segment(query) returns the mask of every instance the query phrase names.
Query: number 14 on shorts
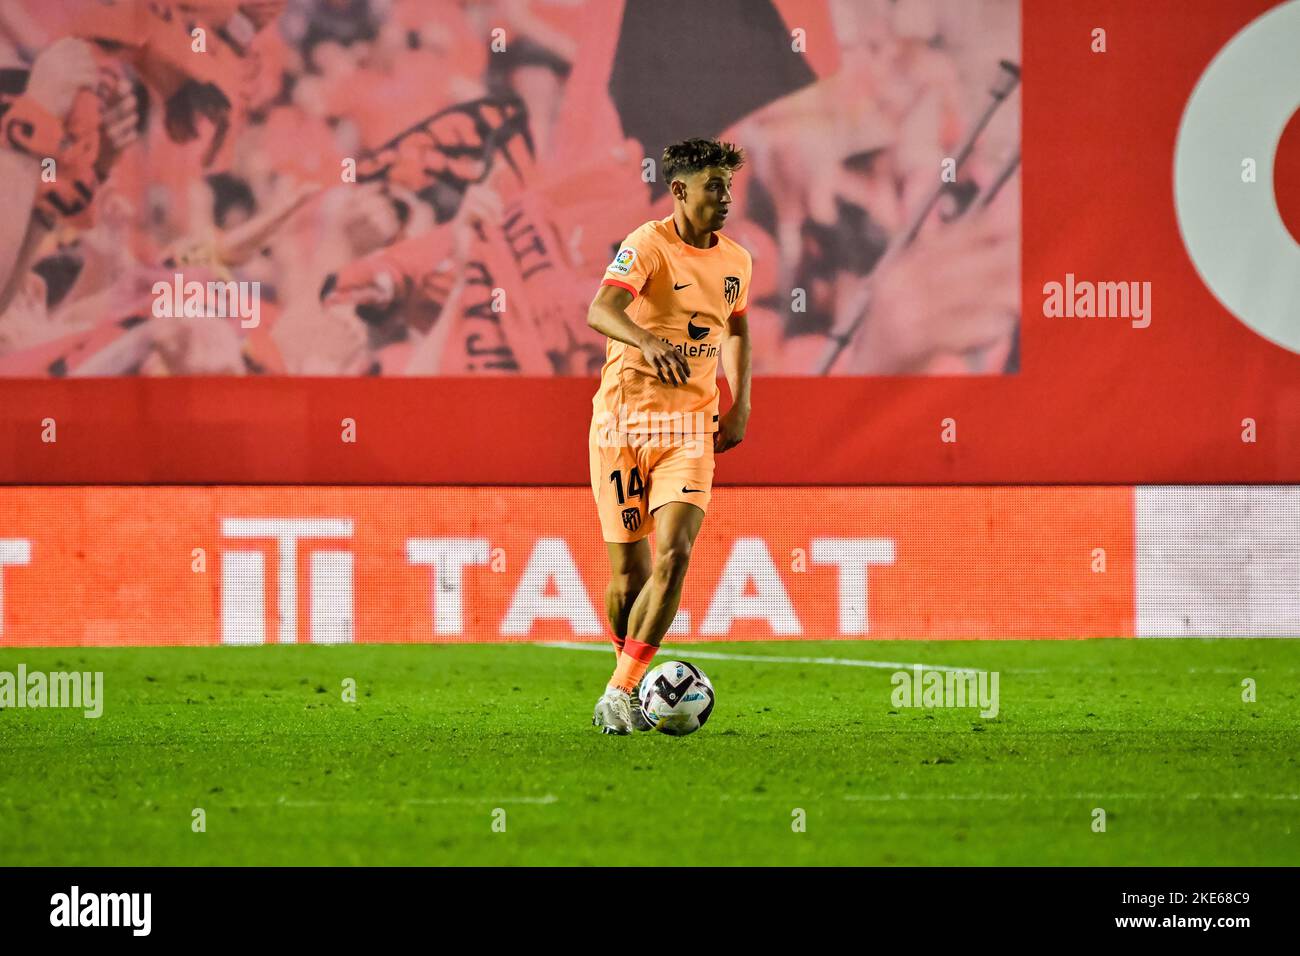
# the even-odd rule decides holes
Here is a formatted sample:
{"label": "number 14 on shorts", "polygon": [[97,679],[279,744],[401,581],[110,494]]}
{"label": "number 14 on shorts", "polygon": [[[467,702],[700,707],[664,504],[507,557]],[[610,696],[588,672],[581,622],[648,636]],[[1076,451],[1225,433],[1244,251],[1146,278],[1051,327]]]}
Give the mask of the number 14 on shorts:
{"label": "number 14 on shorts", "polygon": [[[626,495],[621,471],[615,469],[610,476],[610,480],[614,483],[620,507],[625,504],[628,498],[642,498],[645,488],[638,467],[633,467],[628,475],[626,487]],[[623,509],[621,517],[624,527],[630,531],[637,531],[641,523],[641,508],[639,502],[636,507],[628,507]]]}
{"label": "number 14 on shorts", "polygon": [[613,471],[610,476],[610,481],[614,483],[619,505],[625,504],[627,499],[641,497],[645,489],[638,467],[633,467],[629,473],[625,493],[622,472],[618,470]]}

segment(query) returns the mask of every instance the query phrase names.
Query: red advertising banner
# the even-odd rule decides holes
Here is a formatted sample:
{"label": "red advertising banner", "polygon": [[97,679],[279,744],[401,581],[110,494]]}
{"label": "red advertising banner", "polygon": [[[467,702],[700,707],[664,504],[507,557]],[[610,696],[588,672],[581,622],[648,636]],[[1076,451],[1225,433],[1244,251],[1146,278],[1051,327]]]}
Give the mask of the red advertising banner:
{"label": "red advertising banner", "polygon": [[[589,490],[544,488],[164,488],[0,488],[0,646],[602,640],[610,634],[603,610],[608,564]],[[667,641],[862,638],[1025,638],[1133,635],[1135,626],[1134,501],[1132,488],[719,489],[695,546],[679,613]]]}

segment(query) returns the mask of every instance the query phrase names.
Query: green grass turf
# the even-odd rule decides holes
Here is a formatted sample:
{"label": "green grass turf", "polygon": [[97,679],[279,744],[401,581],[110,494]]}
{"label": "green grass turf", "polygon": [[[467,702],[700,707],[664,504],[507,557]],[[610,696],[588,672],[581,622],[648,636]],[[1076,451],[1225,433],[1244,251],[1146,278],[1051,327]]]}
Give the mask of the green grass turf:
{"label": "green grass turf", "polygon": [[[689,738],[602,736],[588,722],[614,655],[522,645],[0,650],[0,670],[102,670],[107,703],[98,721],[72,711],[10,709],[0,712],[0,864],[1014,864],[1155,865],[1300,863],[1300,642],[1271,640],[1073,642],[798,642],[679,646],[666,653],[691,660],[695,651],[935,663],[1000,671],[1000,715],[985,721],[972,710],[893,710],[889,669],[695,658],[717,686],[718,702],[708,727]],[[206,810],[206,833],[191,832],[192,809]],[[1257,681],[1257,703],[1241,701],[1245,677]],[[340,698],[344,678],[357,681],[357,703]],[[1106,833],[1092,832],[1096,807],[1106,810]],[[494,808],[505,809],[506,832],[492,831]],[[806,832],[792,832],[795,808],[806,812]]]}

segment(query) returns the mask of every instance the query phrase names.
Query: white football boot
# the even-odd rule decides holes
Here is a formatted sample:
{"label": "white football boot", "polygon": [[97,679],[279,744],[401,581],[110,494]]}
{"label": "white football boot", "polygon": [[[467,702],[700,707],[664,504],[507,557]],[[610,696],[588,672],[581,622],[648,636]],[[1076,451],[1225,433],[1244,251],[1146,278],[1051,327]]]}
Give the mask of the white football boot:
{"label": "white football boot", "polygon": [[646,717],[642,709],[638,686],[631,692],[629,704],[632,718],[632,725],[635,730],[640,731],[648,731],[654,728]]}
{"label": "white football boot", "polygon": [[594,710],[592,723],[601,729],[603,734],[627,735],[631,734],[633,727],[629,695],[625,692],[611,688],[607,690],[597,702]]}

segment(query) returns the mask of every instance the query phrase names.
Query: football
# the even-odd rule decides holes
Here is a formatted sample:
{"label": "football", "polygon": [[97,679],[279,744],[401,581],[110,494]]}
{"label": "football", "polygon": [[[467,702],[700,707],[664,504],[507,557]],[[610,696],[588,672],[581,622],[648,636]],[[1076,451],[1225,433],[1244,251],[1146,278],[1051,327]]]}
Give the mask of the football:
{"label": "football", "polygon": [[639,689],[642,714],[655,730],[673,736],[682,736],[690,734],[701,728],[709,718],[715,702],[714,688],[705,674],[692,663],[681,661],[667,661],[656,666],[645,675]]}

